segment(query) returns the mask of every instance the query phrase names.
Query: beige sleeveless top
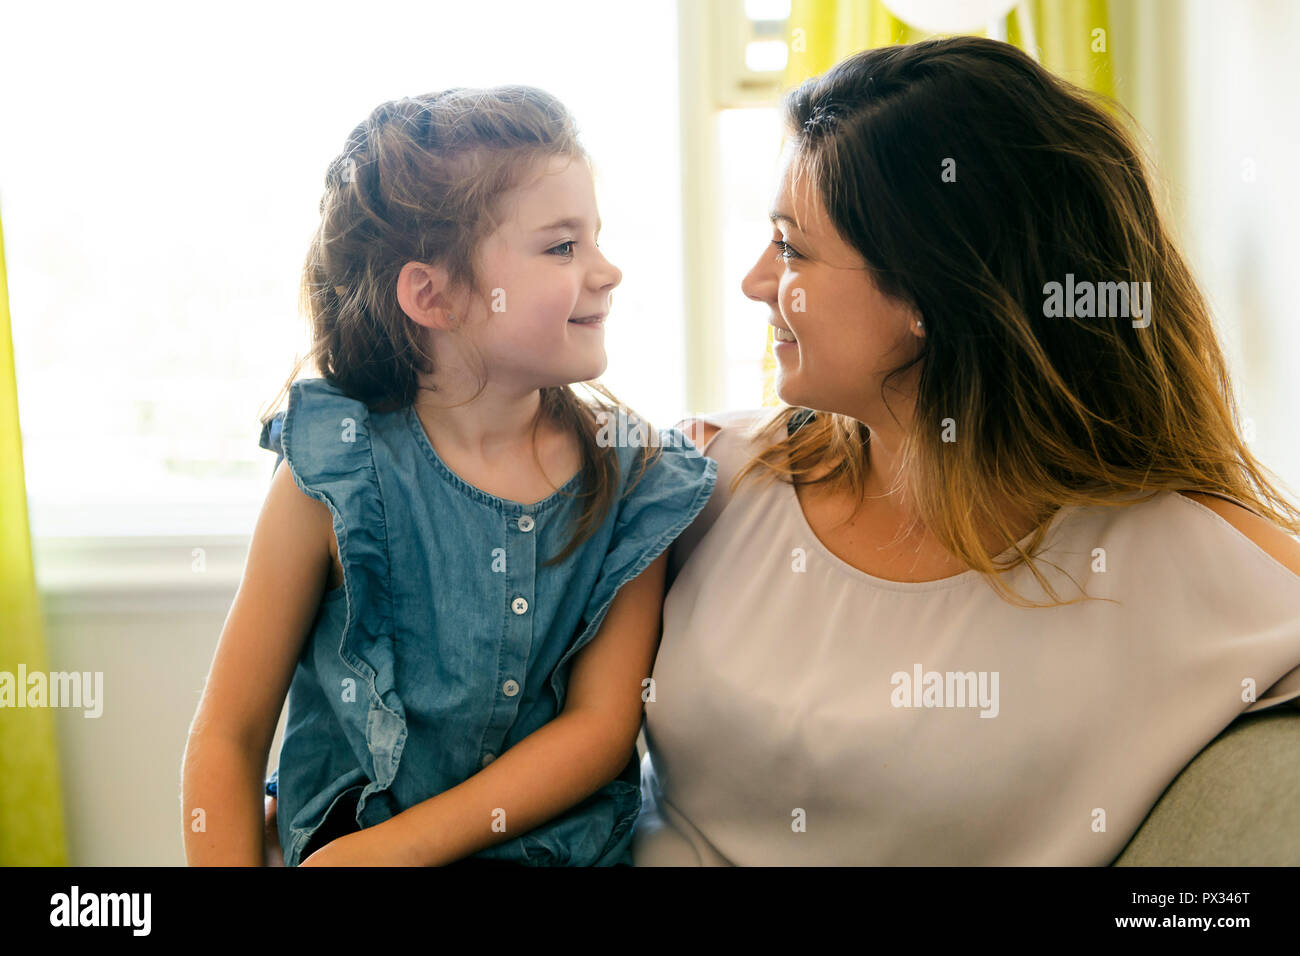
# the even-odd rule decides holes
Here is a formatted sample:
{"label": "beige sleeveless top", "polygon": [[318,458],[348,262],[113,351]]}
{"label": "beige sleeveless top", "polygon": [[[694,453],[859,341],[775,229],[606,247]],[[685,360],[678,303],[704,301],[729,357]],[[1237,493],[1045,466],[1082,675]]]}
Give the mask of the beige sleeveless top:
{"label": "beige sleeveless top", "polygon": [[[1099,600],[1049,609],[1022,609],[1004,602],[976,571],[923,583],[893,582],[868,575],[833,555],[812,532],[790,484],[748,480],[731,496],[730,479],[758,448],[744,440],[743,429],[770,409],[700,416],[723,427],[706,451],[720,464],[714,498],[674,547],[651,700],[646,703],[641,814],[632,847],[636,865],[1106,865],[1117,857],[1169,783],[1194,756],[1240,714],[1300,699],[1300,578],[1211,510],[1173,491],[1125,508],[1065,508],[1050,523],[1041,568],[1065,601],[1081,594],[1067,574]],[[1049,597],[1022,565],[1008,583],[1035,602]]]}

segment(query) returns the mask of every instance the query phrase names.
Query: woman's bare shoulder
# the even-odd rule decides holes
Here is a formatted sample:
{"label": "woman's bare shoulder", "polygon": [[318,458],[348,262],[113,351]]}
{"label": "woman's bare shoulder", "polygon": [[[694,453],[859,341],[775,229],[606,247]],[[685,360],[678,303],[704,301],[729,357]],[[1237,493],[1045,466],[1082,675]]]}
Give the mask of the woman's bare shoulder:
{"label": "woman's bare shoulder", "polygon": [[772,415],[780,412],[775,407],[764,407],[743,408],[688,417],[678,422],[674,427],[683,432],[701,452],[706,452],[707,445],[724,429],[729,429],[734,433],[747,433],[770,419]]}
{"label": "woman's bare shoulder", "polygon": [[753,421],[754,412],[743,410],[683,419],[674,426],[688,437],[701,454],[714,458],[718,463],[717,481],[709,500],[687,529],[673,542],[669,564],[669,582],[673,579],[696,545],[710,529],[732,498],[731,480],[747,456],[746,448],[729,440],[720,444],[715,440],[725,431],[729,434]]}
{"label": "woman's bare shoulder", "polygon": [[703,454],[706,450],[708,444],[721,429],[721,427],[699,418],[687,418],[673,426],[683,432]]}
{"label": "woman's bare shoulder", "polygon": [[1220,497],[1202,492],[1180,491],[1179,494],[1206,507],[1221,517],[1282,565],[1300,576],[1300,542],[1275,524],[1239,505]]}

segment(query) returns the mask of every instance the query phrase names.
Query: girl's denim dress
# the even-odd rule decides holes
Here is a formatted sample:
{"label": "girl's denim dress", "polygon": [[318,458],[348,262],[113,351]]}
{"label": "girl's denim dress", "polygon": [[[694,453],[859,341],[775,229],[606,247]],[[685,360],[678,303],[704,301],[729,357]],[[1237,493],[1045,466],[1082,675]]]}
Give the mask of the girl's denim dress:
{"label": "girl's denim dress", "polygon": [[[355,814],[356,828],[371,827],[462,782],[562,712],[573,655],[594,637],[618,589],[657,558],[705,506],[716,482],[717,466],[676,429],[659,430],[660,457],[623,498],[638,470],[646,441],[614,441],[620,464],[620,496],[595,534],[560,565],[540,566],[568,542],[570,513],[581,506],[581,474],[541,502],[524,505],[493,496],[465,482],[439,459],[412,407],[377,414],[321,378],[294,382],[286,409],[264,425],[259,443],[287,461],[298,488],[330,507],[345,583],[324,595],[292,680],[278,767],[267,786],[277,797],[278,830],[286,866],[298,866],[315,831],[336,811],[321,837]],[[634,751],[620,776],[560,816],[471,857],[537,866],[629,865],[632,830],[640,809],[639,765]]]}

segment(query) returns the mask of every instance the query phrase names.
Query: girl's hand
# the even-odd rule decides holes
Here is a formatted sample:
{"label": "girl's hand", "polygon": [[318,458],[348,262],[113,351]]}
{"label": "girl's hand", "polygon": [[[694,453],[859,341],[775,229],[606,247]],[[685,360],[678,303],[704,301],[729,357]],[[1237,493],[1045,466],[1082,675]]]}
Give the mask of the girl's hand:
{"label": "girl's hand", "polygon": [[276,814],[277,798],[267,795],[266,800],[264,837],[264,866],[284,867],[284,862],[279,840],[277,818]]}
{"label": "girl's hand", "polygon": [[396,843],[389,839],[390,830],[383,830],[382,824],[339,837],[312,853],[298,865],[303,866],[336,866],[359,867],[395,866],[418,866],[422,865],[411,853],[407,842]]}

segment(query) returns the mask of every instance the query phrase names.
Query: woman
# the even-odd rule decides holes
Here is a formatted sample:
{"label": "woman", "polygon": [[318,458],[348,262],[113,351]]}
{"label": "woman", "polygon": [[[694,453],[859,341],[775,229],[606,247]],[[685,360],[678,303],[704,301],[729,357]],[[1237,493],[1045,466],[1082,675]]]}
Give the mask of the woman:
{"label": "woman", "polygon": [[773,211],[774,237],[741,286],[772,311],[781,409],[704,417],[688,433],[721,467],[712,501],[674,546],[662,638],[646,710],[643,800],[634,846],[636,864],[845,864],[1104,865],[1115,859],[1173,777],[1237,715],[1300,697],[1300,576],[1299,511],[1276,491],[1237,433],[1231,386],[1205,303],[1158,215],[1134,140],[1104,108],[1007,44],[965,36],[857,53],[787,97],[787,143]]}

